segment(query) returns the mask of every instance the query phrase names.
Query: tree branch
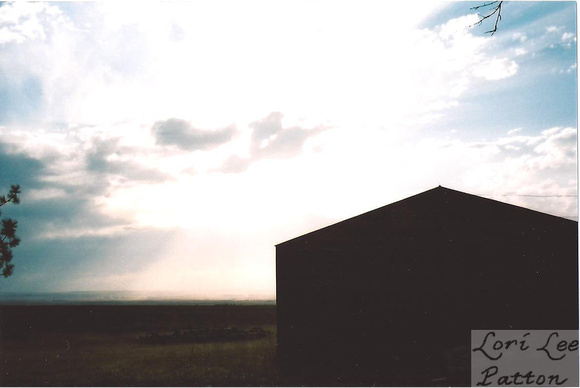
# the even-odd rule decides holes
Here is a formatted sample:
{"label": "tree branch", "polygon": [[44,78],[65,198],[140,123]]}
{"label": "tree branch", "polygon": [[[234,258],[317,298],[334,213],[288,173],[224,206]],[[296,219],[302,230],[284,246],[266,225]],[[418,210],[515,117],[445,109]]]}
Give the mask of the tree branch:
{"label": "tree branch", "polygon": [[[17,221],[10,218],[1,220],[0,235],[0,265],[1,275],[6,278],[12,275],[14,269],[14,265],[10,263],[13,258],[12,249],[16,247],[20,244],[20,240],[16,235],[17,226]],[[20,192],[20,185],[12,185],[7,196],[4,195],[0,196],[0,207],[5,205],[8,203],[19,204],[20,200],[19,196]]]}
{"label": "tree branch", "polygon": [[500,1],[494,1],[487,3],[476,6],[470,8],[470,10],[477,10],[481,8],[483,8],[497,3]]}
{"label": "tree branch", "polygon": [[20,203],[20,199],[18,195],[19,194],[21,193],[19,185],[11,185],[11,188],[7,198],[5,195],[0,196],[0,207],[7,204],[11,202],[15,204],[19,204]]}
{"label": "tree branch", "polygon": [[484,15],[480,15],[480,20],[469,27],[477,25],[481,26],[484,21],[490,18],[494,15],[496,15],[494,26],[494,28],[490,30],[485,32],[490,34],[493,36],[497,30],[499,22],[502,18],[501,14],[502,6],[504,1],[495,1],[483,4],[473,7],[469,9],[475,10],[497,4],[488,14]]}

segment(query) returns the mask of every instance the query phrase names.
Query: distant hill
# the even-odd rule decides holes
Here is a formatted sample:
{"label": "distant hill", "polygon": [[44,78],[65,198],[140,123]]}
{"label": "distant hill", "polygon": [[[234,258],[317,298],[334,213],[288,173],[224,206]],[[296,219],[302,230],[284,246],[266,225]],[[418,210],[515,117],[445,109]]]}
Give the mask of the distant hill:
{"label": "distant hill", "polygon": [[245,305],[251,304],[268,305],[275,305],[275,300],[227,297],[216,299],[198,299],[190,297],[168,294],[152,294],[129,291],[87,291],[83,292],[67,292],[45,293],[0,293],[0,304],[5,305],[33,305],[40,304],[44,305],[57,304],[149,304],[154,305],[158,304],[169,305],[222,305],[226,304]]}

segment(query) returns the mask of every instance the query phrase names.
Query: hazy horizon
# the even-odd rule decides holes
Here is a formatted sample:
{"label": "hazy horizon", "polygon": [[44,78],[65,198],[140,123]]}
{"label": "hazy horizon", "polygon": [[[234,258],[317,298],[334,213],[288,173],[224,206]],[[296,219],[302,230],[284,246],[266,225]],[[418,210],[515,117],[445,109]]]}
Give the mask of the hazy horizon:
{"label": "hazy horizon", "polygon": [[225,303],[242,304],[252,303],[261,304],[268,304],[275,303],[275,299],[249,295],[242,296],[236,295],[216,295],[211,298],[187,294],[183,294],[167,292],[142,292],[126,290],[101,290],[97,291],[77,291],[55,292],[8,292],[0,293],[0,305],[5,304],[83,304],[91,303],[104,304],[146,303],[147,304],[212,304],[216,303],[221,304]]}

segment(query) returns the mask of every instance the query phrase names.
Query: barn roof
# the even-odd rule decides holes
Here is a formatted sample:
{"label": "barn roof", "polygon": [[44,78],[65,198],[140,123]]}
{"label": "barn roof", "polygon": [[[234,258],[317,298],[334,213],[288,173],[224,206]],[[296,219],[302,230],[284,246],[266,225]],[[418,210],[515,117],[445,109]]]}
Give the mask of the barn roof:
{"label": "barn roof", "polygon": [[277,247],[295,242],[324,241],[333,241],[349,239],[356,235],[360,236],[369,233],[374,234],[395,228],[436,228],[452,224],[456,227],[459,225],[467,227],[471,225],[497,227],[522,230],[549,225],[568,228],[577,228],[578,223],[575,221],[522,207],[439,186],[429,190],[362,214],[336,223],[277,244]]}

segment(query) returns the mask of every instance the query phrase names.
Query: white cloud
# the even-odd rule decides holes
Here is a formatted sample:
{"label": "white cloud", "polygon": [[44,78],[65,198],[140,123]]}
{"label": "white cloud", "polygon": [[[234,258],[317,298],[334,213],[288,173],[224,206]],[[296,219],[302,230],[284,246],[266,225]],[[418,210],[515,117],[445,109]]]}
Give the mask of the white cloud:
{"label": "white cloud", "polygon": [[523,43],[524,42],[528,39],[526,35],[520,32],[517,32],[512,34],[512,39],[515,40],[519,41]]}
{"label": "white cloud", "polygon": [[564,42],[576,41],[576,36],[574,33],[566,32],[567,33],[563,33],[563,34],[561,37],[561,41]]}
{"label": "white cloud", "polygon": [[489,60],[478,66],[475,66],[473,72],[474,76],[486,79],[487,80],[498,80],[510,77],[516,74],[518,70],[518,66],[516,62],[508,58],[494,59],[496,58]]}
{"label": "white cloud", "polygon": [[[242,289],[257,293],[274,290],[273,245],[284,240],[406,197],[439,184],[561,216],[574,216],[577,211],[575,198],[539,198],[507,195],[575,195],[576,133],[574,128],[555,127],[534,135],[521,135],[519,130],[510,130],[507,136],[484,142],[439,139],[424,133],[420,140],[399,134],[365,130],[364,136],[345,129],[323,133],[317,140],[322,149],[316,152],[314,144],[295,160],[258,164],[243,175],[204,175],[163,186],[120,190],[111,193],[103,204],[107,213],[132,215],[140,227],[176,227],[183,231],[182,240],[173,241],[166,255],[136,276],[135,288],[160,289],[195,292]],[[149,205],[166,192],[171,192],[171,203],[158,202],[154,208]],[[234,241],[215,252],[215,241]],[[209,258],[220,264],[216,266],[208,262]],[[236,273],[235,283],[227,282]],[[267,180],[268,186],[259,185]]]}
{"label": "white cloud", "polygon": [[[5,66],[15,66],[23,77],[32,74],[41,81],[43,93],[42,117],[46,120],[98,124],[138,119],[145,123],[177,116],[202,128],[222,128],[232,123],[242,125],[268,112],[282,111],[288,120],[306,119],[319,125],[331,120],[335,123],[400,125],[412,120],[419,124],[431,122],[441,116],[444,107],[456,107],[458,97],[468,89],[472,81],[468,69],[480,62],[492,67],[483,78],[490,80],[513,75],[513,65],[498,74],[498,61],[488,57],[485,51],[491,39],[473,36],[469,27],[478,19],[475,14],[451,20],[432,31],[415,29],[411,20],[417,17],[417,6],[406,6],[397,11],[397,17],[386,23],[381,15],[388,10],[382,2],[354,7],[343,3],[309,5],[309,13],[301,12],[301,4],[276,7],[260,2],[261,13],[252,12],[254,5],[233,5],[232,13],[225,17],[218,6],[200,3],[156,3],[139,6],[102,4],[77,6],[73,26],[59,15],[45,25],[47,39],[42,45],[22,44],[19,59]],[[219,15],[222,24],[209,23]],[[178,39],[174,39],[176,27],[180,31]],[[432,6],[427,6],[421,12],[428,13]],[[295,20],[300,20],[300,29],[296,28]],[[420,95],[412,91],[422,89]]]}
{"label": "white cloud", "polygon": [[[510,136],[485,143],[465,145],[475,153],[480,153],[482,149],[491,151],[480,165],[472,165],[468,175],[463,176],[467,184],[475,185],[476,181],[485,182],[479,189],[484,192],[503,194],[512,192],[514,193],[540,195],[568,194],[577,192],[575,183],[570,184],[570,179],[575,175],[576,161],[576,130],[572,128],[555,127],[544,131],[534,136]],[[558,199],[552,198],[550,203],[541,203],[534,199],[522,198],[515,198],[518,204],[558,215],[574,215],[577,211],[576,202],[573,198],[565,199]]]}
{"label": "white cloud", "polygon": [[62,198],[66,197],[66,191],[62,189],[56,188],[48,188],[44,189],[35,189],[29,190],[26,194],[25,201],[29,200],[34,201],[39,201],[58,198]]}
{"label": "white cloud", "polygon": [[[412,176],[416,182],[429,182],[438,177],[441,181],[470,182],[469,186],[495,190],[521,188],[531,183],[555,178],[556,174],[574,177],[575,155],[575,131],[571,128],[553,128],[535,136],[522,136],[519,129],[509,131],[507,137],[484,143],[469,143],[426,138],[419,143],[404,136],[376,131],[366,131],[362,134],[340,129],[321,134],[318,139],[319,145],[307,147],[304,154],[293,160],[258,164],[243,175],[202,174],[171,183],[121,188],[111,191],[99,202],[106,214],[133,218],[135,224],[146,228],[155,226],[199,228],[205,226],[252,229],[267,225],[271,227],[281,222],[288,223],[297,215],[311,212],[327,218],[339,218],[365,209],[357,207],[371,202],[379,206],[388,198],[396,194],[386,181],[379,180],[374,183],[368,177],[389,175],[389,182],[398,182]],[[162,197],[164,192],[173,192],[171,202],[149,206],[157,198]],[[487,176],[479,181],[471,181],[472,173],[493,174],[501,170],[497,177]],[[558,180],[567,190],[567,178]],[[270,182],[267,189],[260,185],[261,180]],[[347,200],[350,196],[358,198],[357,204]],[[365,187],[364,194],[357,192],[357,187]],[[278,208],[278,203],[285,203],[284,209]],[[425,167],[424,160],[429,160],[429,165]]]}
{"label": "white cloud", "polygon": [[42,40],[46,38],[45,28],[44,25],[50,17],[60,17],[60,12],[57,8],[44,3],[15,2],[5,4],[0,7],[0,46],[10,43],[21,43],[25,41],[38,39]]}
{"label": "white cloud", "polygon": [[136,228],[124,225],[97,227],[81,227],[67,228],[57,227],[54,225],[49,225],[45,230],[41,231],[36,238],[44,240],[55,240],[72,239],[90,237],[94,237],[117,236],[134,232],[138,229]]}
{"label": "white cloud", "polygon": [[566,69],[562,69],[558,72],[561,74],[570,74],[576,71],[577,67],[577,63],[573,63],[575,64],[571,65]]}

